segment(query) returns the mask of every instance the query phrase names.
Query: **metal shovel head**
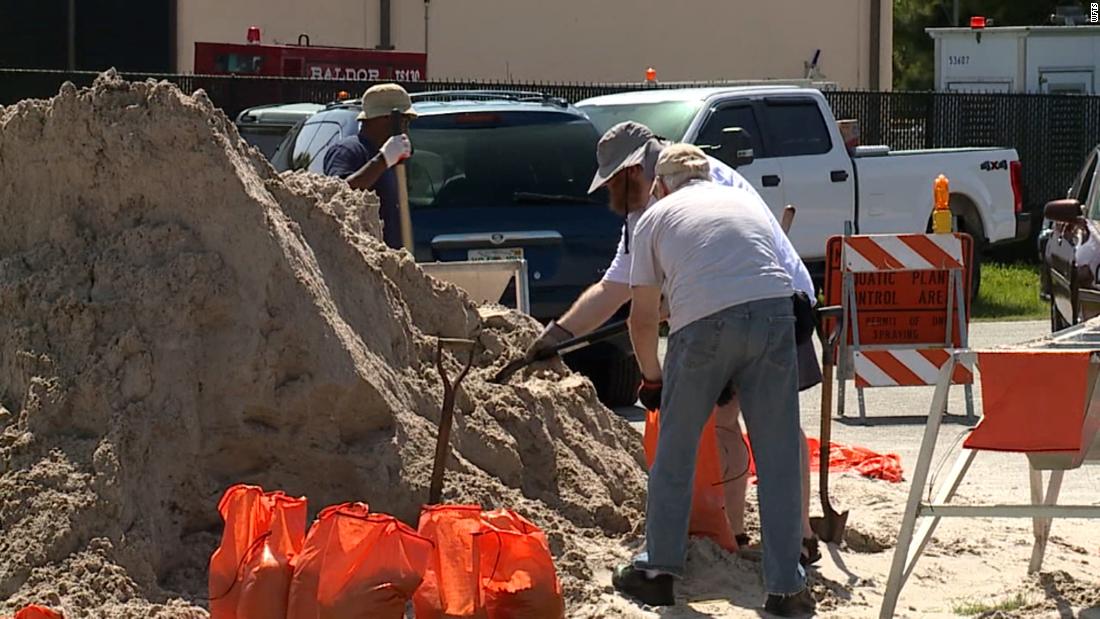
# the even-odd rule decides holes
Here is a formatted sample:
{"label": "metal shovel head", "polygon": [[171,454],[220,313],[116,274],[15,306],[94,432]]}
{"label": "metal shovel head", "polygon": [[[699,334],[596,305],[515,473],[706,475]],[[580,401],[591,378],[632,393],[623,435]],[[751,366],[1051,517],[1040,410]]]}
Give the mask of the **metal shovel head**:
{"label": "metal shovel head", "polygon": [[810,527],[821,541],[828,543],[841,543],[844,539],[844,534],[849,515],[848,511],[839,513],[834,510],[827,509],[824,517],[810,517]]}

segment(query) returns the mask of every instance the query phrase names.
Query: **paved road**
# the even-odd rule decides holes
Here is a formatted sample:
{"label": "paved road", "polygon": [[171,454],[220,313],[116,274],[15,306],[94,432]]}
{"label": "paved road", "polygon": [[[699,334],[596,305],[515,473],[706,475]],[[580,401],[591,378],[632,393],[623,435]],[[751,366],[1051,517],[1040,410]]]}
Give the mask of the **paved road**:
{"label": "paved road", "polygon": [[[846,391],[847,418],[833,420],[833,441],[866,447],[876,451],[899,454],[907,478],[916,460],[934,387],[868,389],[864,391],[869,425],[858,424],[857,391],[849,380]],[[968,475],[968,480],[982,480],[983,484],[995,486],[996,494],[1003,495],[1005,499],[1027,501],[1029,494],[1025,460],[1018,454],[981,453]],[[1029,321],[1025,322],[981,322],[970,325],[971,345],[976,348],[989,347],[1026,341],[1049,334],[1049,321]],[[934,464],[953,447],[968,428],[963,422],[965,411],[963,387],[953,387],[948,409],[950,417],[941,429]],[[1064,503],[1072,501],[1095,502],[1100,495],[1100,475],[1086,467],[1080,475],[1067,474],[1062,494]],[[820,386],[801,393],[801,416],[803,426],[809,436],[819,436],[821,403]],[[642,411],[639,407],[627,407],[615,410],[641,432],[643,428]],[[981,413],[980,375],[974,390],[976,410]],[[964,487],[978,482],[968,481]]]}

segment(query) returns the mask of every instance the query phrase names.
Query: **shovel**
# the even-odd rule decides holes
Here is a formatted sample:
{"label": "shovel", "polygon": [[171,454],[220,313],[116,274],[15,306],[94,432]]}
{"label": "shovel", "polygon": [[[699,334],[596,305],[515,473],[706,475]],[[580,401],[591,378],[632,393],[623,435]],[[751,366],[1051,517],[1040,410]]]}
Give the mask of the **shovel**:
{"label": "shovel", "polygon": [[496,384],[503,384],[515,373],[533,363],[545,360],[557,355],[562,355],[585,347],[593,343],[619,334],[628,331],[627,320],[622,320],[602,327],[587,334],[564,341],[532,358],[525,356],[510,362],[493,376],[490,382]]}
{"label": "shovel", "polygon": [[[436,364],[444,390],[435,455],[431,476],[428,505],[436,505],[440,503],[446,461],[448,454],[455,402],[456,390],[471,368],[479,346],[477,341],[465,339],[439,338],[437,342]],[[448,380],[443,363],[443,348],[445,344],[468,348],[468,356],[465,366],[453,382]]]}
{"label": "shovel", "polygon": [[[823,371],[819,460],[819,495],[824,517],[810,517],[810,526],[819,539],[827,543],[839,543],[843,541],[849,512],[838,513],[831,504],[828,487],[829,471],[829,458],[831,443],[831,414],[833,369],[835,365],[834,350],[839,334],[839,329],[835,329],[828,337],[822,338],[823,348],[822,362]],[[837,305],[818,309],[819,322],[822,326],[822,335],[825,318],[842,318],[842,308]]]}
{"label": "shovel", "polygon": [[[414,245],[408,194],[407,174],[404,162],[393,167],[397,180],[399,211],[402,245],[410,254],[414,254]],[[404,115],[399,109],[394,108],[390,114],[391,137],[404,133]]]}

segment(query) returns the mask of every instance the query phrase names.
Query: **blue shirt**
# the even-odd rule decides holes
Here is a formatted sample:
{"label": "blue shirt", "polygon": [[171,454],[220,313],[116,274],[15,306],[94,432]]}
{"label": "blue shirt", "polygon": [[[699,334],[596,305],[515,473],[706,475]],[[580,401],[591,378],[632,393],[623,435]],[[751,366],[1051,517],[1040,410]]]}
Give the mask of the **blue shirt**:
{"label": "blue shirt", "polygon": [[[324,174],[345,179],[359,170],[378,154],[379,150],[364,136],[357,135],[347,137],[330,147],[324,158]],[[383,241],[391,248],[398,249],[402,247],[397,179],[395,171],[391,168],[386,170],[372,188],[380,200],[380,214],[383,232]]]}

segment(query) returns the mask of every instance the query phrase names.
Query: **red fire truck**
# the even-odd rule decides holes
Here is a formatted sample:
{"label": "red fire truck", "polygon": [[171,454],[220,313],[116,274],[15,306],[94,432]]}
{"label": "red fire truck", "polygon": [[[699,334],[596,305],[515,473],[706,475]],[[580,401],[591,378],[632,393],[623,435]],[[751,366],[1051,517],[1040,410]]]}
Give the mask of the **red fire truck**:
{"label": "red fire truck", "polygon": [[423,53],[325,46],[311,46],[307,35],[300,35],[298,45],[273,45],[260,43],[260,29],[253,27],[248,29],[248,44],[196,42],[194,73],[218,75],[226,74],[301,77],[326,80],[359,81],[391,80],[398,81],[419,81],[427,79],[426,67],[427,55]]}

